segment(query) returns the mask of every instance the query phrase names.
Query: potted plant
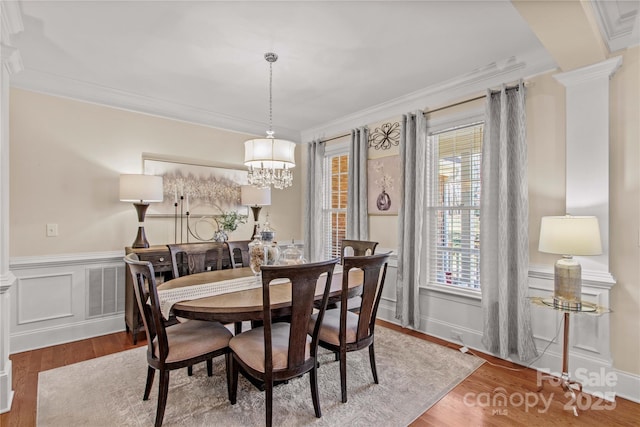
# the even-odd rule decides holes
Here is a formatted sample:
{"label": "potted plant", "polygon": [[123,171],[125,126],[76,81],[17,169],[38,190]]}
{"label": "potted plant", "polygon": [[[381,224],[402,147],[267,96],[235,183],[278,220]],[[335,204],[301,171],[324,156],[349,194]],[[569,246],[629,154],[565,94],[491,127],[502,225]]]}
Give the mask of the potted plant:
{"label": "potted plant", "polygon": [[218,231],[214,235],[214,240],[222,242],[228,240],[228,233],[235,231],[239,225],[247,222],[248,216],[240,214],[235,211],[222,211],[222,213],[216,216],[215,220],[218,226]]}

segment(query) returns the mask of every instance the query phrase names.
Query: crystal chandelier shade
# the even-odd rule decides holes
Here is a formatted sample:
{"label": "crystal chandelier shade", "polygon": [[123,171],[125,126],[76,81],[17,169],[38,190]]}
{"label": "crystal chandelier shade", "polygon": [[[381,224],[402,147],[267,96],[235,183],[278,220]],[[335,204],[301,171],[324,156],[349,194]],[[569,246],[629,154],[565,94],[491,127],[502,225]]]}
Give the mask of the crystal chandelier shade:
{"label": "crystal chandelier shade", "polygon": [[259,138],[245,141],[245,159],[244,164],[249,167],[248,178],[249,184],[260,188],[272,187],[278,189],[283,189],[289,187],[293,184],[293,176],[291,170],[295,165],[295,143],[290,141],[275,138],[272,128],[272,65],[278,58],[275,53],[266,53],[265,58],[269,64],[269,127],[266,138]]}

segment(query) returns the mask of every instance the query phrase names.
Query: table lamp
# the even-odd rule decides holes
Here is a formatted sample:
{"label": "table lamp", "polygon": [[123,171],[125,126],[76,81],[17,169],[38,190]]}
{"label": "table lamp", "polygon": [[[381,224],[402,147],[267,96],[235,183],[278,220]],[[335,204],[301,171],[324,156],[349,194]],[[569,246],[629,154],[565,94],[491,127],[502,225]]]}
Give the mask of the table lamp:
{"label": "table lamp", "polygon": [[241,204],[249,206],[252,209],[254,218],[254,226],[250,241],[256,235],[258,226],[259,214],[262,206],[267,206],[271,204],[271,187],[261,188],[250,185],[243,185],[241,188]]}
{"label": "table lamp", "polygon": [[150,202],[163,202],[163,180],[161,176],[133,174],[124,174],[120,176],[120,201],[133,202],[137,212],[139,224],[137,236],[132,246],[134,248],[149,248],[149,243],[144,232],[144,224],[145,214]]}
{"label": "table lamp", "polygon": [[542,218],[540,231],[539,248],[540,252],[556,254],[561,254],[562,258],[555,263],[554,270],[554,307],[569,310],[581,310],[581,264],[572,256],[581,256],[598,255],[602,253],[602,249],[598,219],[594,216],[567,216],[547,216]]}

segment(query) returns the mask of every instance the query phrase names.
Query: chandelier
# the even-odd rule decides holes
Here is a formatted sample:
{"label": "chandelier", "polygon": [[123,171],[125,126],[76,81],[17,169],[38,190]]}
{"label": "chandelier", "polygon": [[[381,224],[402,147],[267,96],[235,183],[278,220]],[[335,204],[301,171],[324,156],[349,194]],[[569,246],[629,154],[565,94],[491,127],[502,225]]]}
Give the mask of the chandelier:
{"label": "chandelier", "polygon": [[283,189],[289,187],[293,184],[293,176],[291,170],[295,165],[295,142],[275,138],[272,128],[272,65],[278,58],[277,54],[268,52],[264,56],[269,65],[269,129],[266,138],[259,138],[245,141],[245,159],[244,164],[249,167],[248,178],[249,184],[260,188],[272,187],[278,189]]}

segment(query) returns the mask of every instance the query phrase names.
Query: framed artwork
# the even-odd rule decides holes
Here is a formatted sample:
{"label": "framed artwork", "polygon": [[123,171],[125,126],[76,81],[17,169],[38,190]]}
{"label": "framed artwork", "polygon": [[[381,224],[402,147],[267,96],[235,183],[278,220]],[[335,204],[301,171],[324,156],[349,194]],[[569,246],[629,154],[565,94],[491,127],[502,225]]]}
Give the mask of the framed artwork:
{"label": "framed artwork", "polygon": [[234,210],[246,213],[248,208],[240,205],[240,186],[247,183],[247,171],[243,170],[196,163],[189,160],[175,159],[143,155],[143,170],[145,174],[163,176],[163,203],[150,203],[147,212],[147,216],[174,216],[175,212],[174,204],[182,199],[184,212],[188,211],[195,217],[220,215],[224,211]]}
{"label": "framed artwork", "polygon": [[400,183],[400,159],[399,155],[395,155],[368,160],[368,215],[397,215],[399,210],[401,181]]}

